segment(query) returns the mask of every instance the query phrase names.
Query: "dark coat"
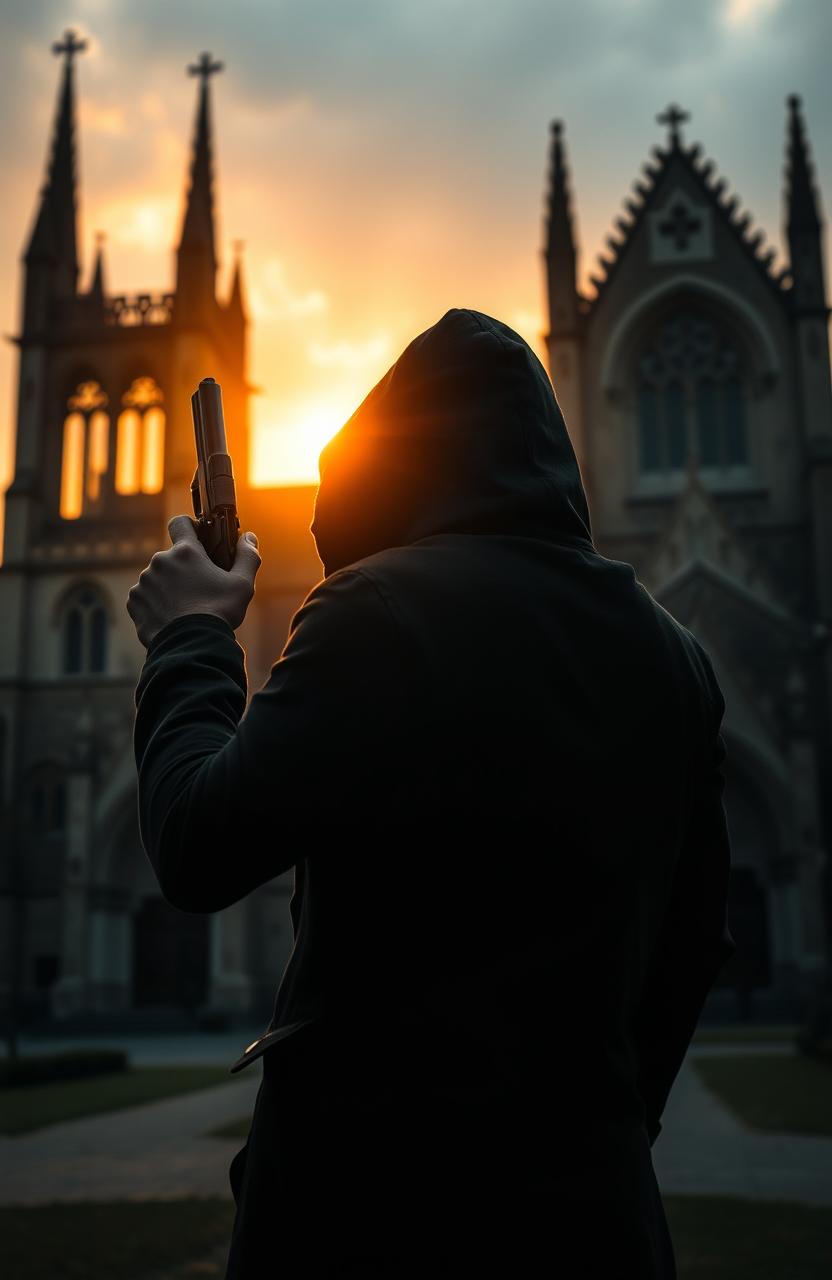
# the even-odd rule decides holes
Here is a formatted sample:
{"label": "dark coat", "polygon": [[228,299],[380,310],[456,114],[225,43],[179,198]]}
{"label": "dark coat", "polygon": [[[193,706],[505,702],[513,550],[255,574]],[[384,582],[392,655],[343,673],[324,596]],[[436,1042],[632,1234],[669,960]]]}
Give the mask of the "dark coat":
{"label": "dark coat", "polygon": [[227,1275],[479,1276],[502,1260],[506,1276],[555,1276],[559,1259],[583,1253],[569,1275],[667,1279],[675,1264],[650,1156],[665,1103],[711,985],[734,948],[725,918],[730,852],[723,800],[722,695],[702,644],[650,597],[629,565],[596,552],[578,465],[547,373],[518,334],[481,313],[454,309],[413,342],[324,451],[313,529],[326,574],[295,615],[285,648],[246,711],[245,655],[222,618],[190,614],[168,624],[151,642],[138,687],[135,735],[141,836],[166,899],[186,912],[217,912],[292,867],[294,949],[282,977],[269,1030],[231,1069],[262,1057],[263,1074],[249,1138],[230,1166],[237,1211]]}

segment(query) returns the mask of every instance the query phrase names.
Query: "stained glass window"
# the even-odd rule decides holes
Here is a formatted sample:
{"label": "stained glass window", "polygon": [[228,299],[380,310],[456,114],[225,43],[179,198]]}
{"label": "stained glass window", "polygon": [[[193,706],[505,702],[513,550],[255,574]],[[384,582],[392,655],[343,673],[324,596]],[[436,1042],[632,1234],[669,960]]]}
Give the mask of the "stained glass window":
{"label": "stained glass window", "polygon": [[157,492],[162,489],[164,464],[164,433],[165,427],[164,394],[153,377],[143,376],[133,380],[128,390],[122,396],[123,409],[119,417],[116,472],[116,491],[124,494]]}
{"label": "stained glass window", "polygon": [[637,398],[638,430],[638,465],[640,473],[658,475],[683,472],[693,457],[701,468],[722,470],[746,466],[749,462],[745,415],[745,393],[741,359],[738,350],[711,320],[686,309],[666,319],[655,333],[638,361]]}
{"label": "stained glass window", "polygon": [[76,519],[99,502],[102,491],[101,478],[107,472],[109,449],[109,416],[105,409],[109,399],[97,381],[89,380],[80,383],[68,398],[63,426],[61,476],[59,510],[63,519]]}

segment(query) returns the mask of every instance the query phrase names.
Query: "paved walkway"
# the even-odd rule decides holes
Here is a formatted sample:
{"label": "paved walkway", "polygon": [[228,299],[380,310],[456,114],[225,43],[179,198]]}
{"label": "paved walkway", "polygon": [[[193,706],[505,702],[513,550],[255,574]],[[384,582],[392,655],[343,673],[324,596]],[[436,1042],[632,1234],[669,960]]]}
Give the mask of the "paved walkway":
{"label": "paved walkway", "polygon": [[702,1084],[691,1062],[691,1057],[723,1054],[784,1053],[794,1052],[786,1043],[763,1044],[714,1044],[691,1049],[675,1083],[662,1120],[663,1128],[652,1149],[654,1166],[661,1191],[668,1193],[722,1195],[832,1206],[832,1138],[759,1133],[745,1128]]}
{"label": "paved walkway", "polygon": [[[115,1113],[65,1122],[31,1134],[0,1139],[0,1204],[31,1204],[59,1201],[177,1198],[193,1195],[231,1197],[227,1165],[244,1140],[205,1138],[206,1131],[251,1114],[262,1073],[261,1064],[254,1064],[227,1084]],[[760,1134],[745,1129],[700,1082],[690,1060],[695,1054],[792,1052],[786,1043],[766,1045],[702,1045],[691,1051],[675,1083],[663,1120],[663,1129],[652,1151],[660,1188],[666,1193],[709,1194],[832,1205],[832,1138]],[[194,1058],[193,1047],[160,1037],[132,1055],[135,1062],[233,1060],[247,1041],[237,1033],[210,1049],[201,1036],[201,1049],[218,1056]]]}
{"label": "paved walkway", "polygon": [[175,1199],[190,1196],[217,1196],[232,1199],[228,1170],[232,1156],[243,1146],[244,1138],[222,1139],[204,1137],[209,1130],[251,1114],[263,1070],[258,1063],[243,1071],[239,1079],[230,1076],[230,1083],[117,1112],[64,1122],[28,1134],[0,1138],[0,1203],[28,1205],[55,1201]]}

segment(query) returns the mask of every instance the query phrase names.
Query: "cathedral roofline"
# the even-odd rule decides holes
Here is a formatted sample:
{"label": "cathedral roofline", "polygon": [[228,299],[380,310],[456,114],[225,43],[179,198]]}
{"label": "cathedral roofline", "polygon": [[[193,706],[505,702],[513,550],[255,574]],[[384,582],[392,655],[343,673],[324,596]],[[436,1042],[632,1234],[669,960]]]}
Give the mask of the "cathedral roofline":
{"label": "cathedral roofline", "polygon": [[664,604],[677,591],[693,579],[700,578],[708,580],[718,588],[727,592],[755,611],[765,614],[768,620],[790,634],[809,639],[809,626],[801,617],[790,613],[780,606],[768,600],[746,586],[707,557],[697,555],[688,560],[663,582],[651,589],[651,593],[658,602]]}
{"label": "cathedral roofline", "polygon": [[623,201],[628,216],[618,216],[613,220],[619,236],[608,235],[604,238],[610,255],[597,255],[602,274],[590,276],[590,280],[596,291],[594,295],[582,298],[582,314],[588,318],[605,295],[629,247],[654,204],[657,190],[672,164],[679,163],[695,180],[709,204],[715,209],[759,274],[782,303],[789,297],[790,269],[786,266],[776,273],[770,269],[777,250],[771,247],[760,253],[766,235],[761,228],[749,233],[752,217],[749,211],[739,212],[740,198],[736,195],[726,196],[727,180],[723,177],[713,178],[715,162],[709,159],[701,160],[703,147],[697,142],[685,147],[680,139],[677,116],[675,128],[671,123],[671,136],[667,147],[652,146],[651,153],[654,163],[646,162],[642,165],[643,177],[633,182],[634,196]]}

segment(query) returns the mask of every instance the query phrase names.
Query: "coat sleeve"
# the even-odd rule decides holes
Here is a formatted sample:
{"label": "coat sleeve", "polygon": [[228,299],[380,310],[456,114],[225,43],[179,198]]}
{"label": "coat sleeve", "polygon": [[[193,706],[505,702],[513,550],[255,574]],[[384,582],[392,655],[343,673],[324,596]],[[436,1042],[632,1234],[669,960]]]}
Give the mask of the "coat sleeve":
{"label": "coat sleeve", "polygon": [[670,899],[651,960],[645,990],[637,1016],[635,1032],[640,1092],[645,1104],[645,1121],[651,1147],[661,1130],[661,1115],[694,1033],[708,993],[736,947],[729,928],[727,910],[730,863],[730,840],[723,798],[726,748],[720,725],[726,703],[710,671],[714,713],[710,753],[694,783],[691,819],[675,872]]}
{"label": "coat sleeve", "polygon": [[135,694],[134,748],[138,775],[138,814],[141,839],[166,900],[186,912],[213,912],[224,909],[307,856],[317,826],[334,820],[359,787],[372,784],[399,696],[397,630],[387,606],[372,580],[359,570],[344,570],[317,584],[293,618],[287,642],[262,689],[254,694],[247,709],[246,657],[229,624],[216,615],[189,614],[167,623],[150,642]]}

